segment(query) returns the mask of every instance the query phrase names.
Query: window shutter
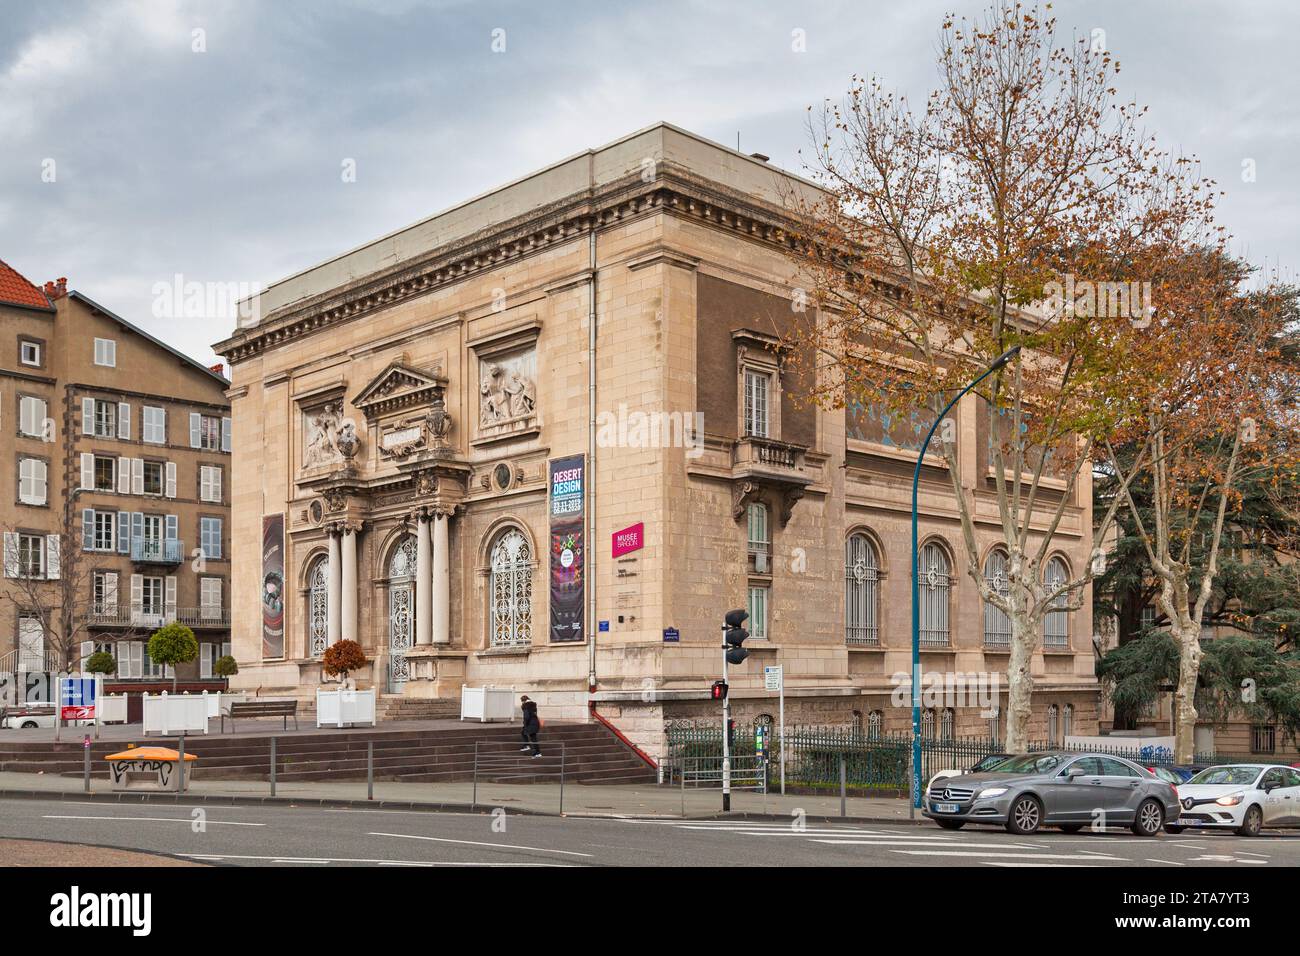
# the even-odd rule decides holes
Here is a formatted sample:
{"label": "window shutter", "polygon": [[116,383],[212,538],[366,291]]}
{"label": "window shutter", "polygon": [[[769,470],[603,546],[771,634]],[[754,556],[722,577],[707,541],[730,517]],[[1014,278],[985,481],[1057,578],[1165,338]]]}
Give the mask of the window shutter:
{"label": "window shutter", "polygon": [[116,613],[118,606],[118,572],[106,572],[104,575],[104,592],[103,603],[105,611],[111,613]]}
{"label": "window shutter", "polygon": [[167,410],[161,407],[157,409],[158,433],[158,443],[162,444],[166,444],[167,440]]}
{"label": "window shutter", "polygon": [[124,402],[118,404],[118,438],[128,441],[131,437],[130,404]]}
{"label": "window shutter", "polygon": [[79,662],[79,671],[84,674],[86,671],[86,664],[88,659],[94,652],[94,641],[80,641]]}
{"label": "window shutter", "polygon": [[212,476],[213,496],[211,500],[219,504],[223,499],[223,491],[222,487],[223,475],[222,469],[218,467],[213,467],[211,471]]}
{"label": "window shutter", "polygon": [[3,532],[3,552],[4,576],[8,578],[17,577],[18,573],[18,534],[14,532]]}
{"label": "window shutter", "polygon": [[131,517],[129,512],[122,511],[118,513],[117,520],[117,552],[123,554],[128,554],[130,550],[131,527],[130,526]]}
{"label": "window shutter", "polygon": [[165,536],[166,540],[173,541],[177,539],[178,535],[178,516],[169,514],[165,519]]}
{"label": "window shutter", "polygon": [[117,490],[119,494],[130,494],[131,488],[131,459],[126,457],[119,457],[117,460]]}
{"label": "window shutter", "polygon": [[38,504],[45,504],[48,499],[48,467],[46,462],[36,459],[31,459],[33,471],[33,487]]}
{"label": "window shutter", "polygon": [[94,537],[95,515],[94,509],[82,509],[83,550],[94,550]]}
{"label": "window shutter", "polygon": [[230,453],[232,440],[232,421],[230,417],[223,417],[221,421],[221,451]]}
{"label": "window shutter", "polygon": [[165,495],[169,498],[175,498],[177,493],[177,469],[176,462],[165,462]]}
{"label": "window shutter", "polygon": [[94,486],[94,454],[82,452],[80,457],[81,475],[80,488],[83,490],[91,490]]}
{"label": "window shutter", "polygon": [[82,435],[89,435],[93,434],[94,423],[95,401],[91,398],[82,398]]}
{"label": "window shutter", "polygon": [[201,415],[197,413],[190,413],[189,418],[190,448],[196,448],[200,447],[201,439]]}
{"label": "window shutter", "polygon": [[144,486],[143,459],[135,458],[131,460],[131,494],[140,495],[144,493]]}
{"label": "window shutter", "polygon": [[209,643],[204,643],[200,645],[200,675],[201,679],[208,679],[212,677],[212,657],[211,653],[213,645]]}
{"label": "window shutter", "polygon": [[132,525],[132,539],[142,539],[144,535],[143,513],[137,512],[131,513]]}
{"label": "window shutter", "polygon": [[61,570],[60,557],[60,537],[56,534],[46,534],[46,578],[52,580],[60,579]]}
{"label": "window shutter", "polygon": [[174,621],[176,616],[177,592],[177,578],[174,576],[167,576],[165,580],[165,609],[166,621]]}
{"label": "window shutter", "polygon": [[131,589],[130,598],[132,619],[133,623],[138,623],[138,618],[142,614],[143,604],[143,576],[139,574],[131,574]]}

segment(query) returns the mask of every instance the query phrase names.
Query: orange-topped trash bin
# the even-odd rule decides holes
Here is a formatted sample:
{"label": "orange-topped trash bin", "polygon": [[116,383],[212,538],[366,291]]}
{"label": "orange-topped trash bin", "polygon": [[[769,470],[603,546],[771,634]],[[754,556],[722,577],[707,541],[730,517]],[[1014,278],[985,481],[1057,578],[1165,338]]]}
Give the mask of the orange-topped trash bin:
{"label": "orange-topped trash bin", "polygon": [[[181,792],[180,754],[177,750],[163,747],[151,746],[131,749],[108,755],[112,788],[116,790],[142,789]],[[195,768],[192,763],[198,759],[194,754],[186,753],[185,758],[186,764],[184,777],[186,790]]]}

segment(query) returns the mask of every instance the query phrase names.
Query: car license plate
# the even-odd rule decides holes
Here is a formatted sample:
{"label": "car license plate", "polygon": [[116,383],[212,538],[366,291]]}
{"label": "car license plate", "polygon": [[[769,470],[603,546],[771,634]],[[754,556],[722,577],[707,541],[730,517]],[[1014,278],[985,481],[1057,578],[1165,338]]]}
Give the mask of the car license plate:
{"label": "car license plate", "polygon": [[952,803],[935,803],[934,808],[935,812],[942,813],[955,813],[959,811],[959,805]]}

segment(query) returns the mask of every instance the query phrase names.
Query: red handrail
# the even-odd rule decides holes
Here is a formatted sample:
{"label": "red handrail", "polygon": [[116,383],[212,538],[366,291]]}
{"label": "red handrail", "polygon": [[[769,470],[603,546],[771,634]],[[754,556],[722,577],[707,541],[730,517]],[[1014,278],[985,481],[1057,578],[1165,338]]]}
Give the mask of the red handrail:
{"label": "red handrail", "polygon": [[613,734],[639,757],[650,767],[657,770],[658,766],[657,762],[638,747],[611,722],[597,711],[595,701],[589,701],[589,708],[590,714]]}

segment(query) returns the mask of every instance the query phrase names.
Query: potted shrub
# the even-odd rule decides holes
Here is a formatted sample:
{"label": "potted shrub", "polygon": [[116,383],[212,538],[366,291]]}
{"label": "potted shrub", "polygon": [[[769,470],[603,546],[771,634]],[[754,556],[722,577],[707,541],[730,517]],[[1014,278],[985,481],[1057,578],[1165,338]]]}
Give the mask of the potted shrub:
{"label": "potted shrub", "polygon": [[327,647],[323,659],[323,667],[326,674],[331,677],[341,675],[341,681],[346,683],[349,672],[361,669],[366,665],[367,660],[361,647],[357,642],[349,640],[341,640]]}
{"label": "potted shrub", "polygon": [[239,669],[234,656],[226,655],[217,659],[213,666],[213,672],[217,677],[226,679],[238,673]]}
{"label": "potted shrub", "polygon": [[112,654],[106,651],[98,651],[89,656],[85,662],[84,669],[86,673],[106,675],[114,674],[116,670],[116,662]]}
{"label": "potted shrub", "polygon": [[173,693],[175,693],[177,680],[174,669],[177,665],[187,663],[196,659],[199,653],[199,645],[190,627],[174,622],[165,625],[154,632],[149,641],[147,649],[151,661],[173,667]]}

